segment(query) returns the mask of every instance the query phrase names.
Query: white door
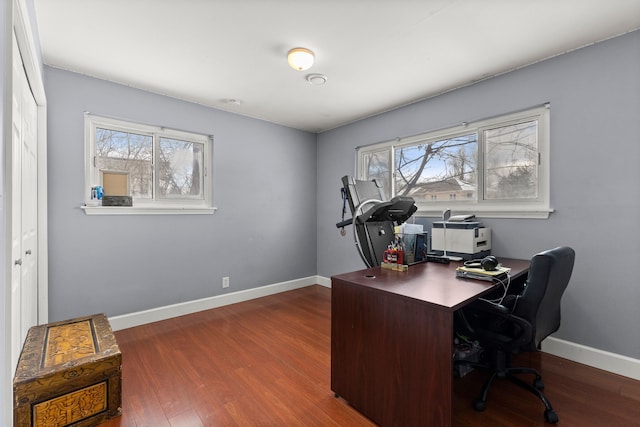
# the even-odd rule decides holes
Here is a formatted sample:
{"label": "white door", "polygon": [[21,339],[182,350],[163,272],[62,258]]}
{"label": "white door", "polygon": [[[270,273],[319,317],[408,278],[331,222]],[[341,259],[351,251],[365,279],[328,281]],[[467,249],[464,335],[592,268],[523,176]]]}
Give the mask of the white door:
{"label": "white door", "polygon": [[[38,276],[37,271],[38,242],[37,233],[38,215],[37,160],[37,106],[28,84],[23,87],[22,130],[22,208],[22,256],[23,260],[22,267],[22,322],[21,327],[23,340],[30,327],[38,324]],[[23,83],[27,84],[26,77]]]}
{"label": "white door", "polygon": [[13,70],[12,153],[12,182],[11,186],[12,226],[12,271],[11,280],[12,302],[12,368],[15,368],[28,329],[38,323],[38,282],[37,267],[38,263],[37,212],[37,106],[28,82],[16,42],[14,37],[13,45],[14,53]]}

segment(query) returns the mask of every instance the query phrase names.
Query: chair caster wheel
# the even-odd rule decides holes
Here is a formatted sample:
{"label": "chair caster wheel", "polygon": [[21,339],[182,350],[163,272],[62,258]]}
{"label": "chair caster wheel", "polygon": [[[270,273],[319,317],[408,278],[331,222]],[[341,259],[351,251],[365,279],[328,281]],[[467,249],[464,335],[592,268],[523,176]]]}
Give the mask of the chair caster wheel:
{"label": "chair caster wheel", "polygon": [[486,402],[482,400],[478,399],[476,400],[475,400],[473,405],[475,410],[479,412],[481,412],[485,410],[486,408]]}
{"label": "chair caster wheel", "polygon": [[533,384],[535,388],[541,391],[544,390],[544,383],[541,378],[536,378]]}
{"label": "chair caster wheel", "polygon": [[557,424],[559,421],[558,415],[553,410],[549,409],[544,412],[544,417],[545,419],[548,423]]}

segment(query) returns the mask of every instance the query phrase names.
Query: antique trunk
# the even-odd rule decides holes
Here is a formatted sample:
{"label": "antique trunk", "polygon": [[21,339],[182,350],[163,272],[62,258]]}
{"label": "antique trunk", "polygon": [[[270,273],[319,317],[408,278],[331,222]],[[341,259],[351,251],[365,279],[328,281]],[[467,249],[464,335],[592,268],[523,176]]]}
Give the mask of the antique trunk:
{"label": "antique trunk", "polygon": [[93,426],[121,414],[121,354],[108,320],[103,313],[79,318],[32,327],[29,331],[19,360],[14,379],[14,426],[45,426],[49,427],[78,426]]}

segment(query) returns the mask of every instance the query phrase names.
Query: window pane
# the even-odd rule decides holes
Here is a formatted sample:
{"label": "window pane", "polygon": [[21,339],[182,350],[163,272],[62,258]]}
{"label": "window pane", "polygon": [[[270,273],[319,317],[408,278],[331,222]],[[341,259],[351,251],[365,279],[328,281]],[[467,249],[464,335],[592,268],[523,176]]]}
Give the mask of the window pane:
{"label": "window pane", "polygon": [[412,196],[416,201],[466,201],[475,199],[477,192],[477,137],[475,133],[455,137],[396,148],[395,153],[396,168],[394,177],[395,181],[396,194]]}
{"label": "window pane", "polygon": [[389,198],[391,194],[390,167],[390,149],[385,149],[380,151],[365,153],[362,158],[363,162],[363,168],[365,175],[365,179],[368,180],[378,179],[383,184],[384,192],[387,198]]}
{"label": "window pane", "polygon": [[99,170],[128,173],[131,196],[139,198],[152,198],[152,150],[153,140],[151,136],[100,128],[96,128],[96,165]]}
{"label": "window pane", "polygon": [[518,124],[501,127],[485,131],[485,199],[534,199],[538,197],[537,183],[538,179],[538,143],[537,139],[538,131],[537,121],[531,121]]}
{"label": "window pane", "polygon": [[203,144],[167,138],[160,138],[158,157],[158,169],[159,179],[158,196],[162,198],[181,198],[186,197],[203,199],[203,178],[204,150]]}

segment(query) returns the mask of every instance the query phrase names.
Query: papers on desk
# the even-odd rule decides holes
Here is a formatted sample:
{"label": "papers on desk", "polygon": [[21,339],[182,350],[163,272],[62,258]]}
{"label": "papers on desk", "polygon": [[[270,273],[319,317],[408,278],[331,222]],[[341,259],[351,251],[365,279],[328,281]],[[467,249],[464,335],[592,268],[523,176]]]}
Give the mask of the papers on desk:
{"label": "papers on desk", "polygon": [[488,281],[501,281],[506,280],[511,269],[506,267],[499,266],[493,271],[488,271],[481,268],[477,268],[462,266],[456,268],[456,277],[467,278]]}

